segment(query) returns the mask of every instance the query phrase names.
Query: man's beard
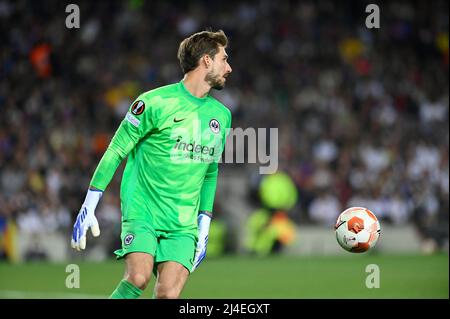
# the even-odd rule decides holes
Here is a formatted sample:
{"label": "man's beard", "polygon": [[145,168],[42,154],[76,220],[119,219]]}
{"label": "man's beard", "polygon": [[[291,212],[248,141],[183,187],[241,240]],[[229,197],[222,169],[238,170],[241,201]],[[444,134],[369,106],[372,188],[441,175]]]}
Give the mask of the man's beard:
{"label": "man's beard", "polygon": [[211,71],[207,73],[205,77],[205,81],[209,84],[211,88],[218,90],[222,90],[223,89],[225,85],[225,81],[220,82],[221,76],[219,75],[213,75],[215,74]]}

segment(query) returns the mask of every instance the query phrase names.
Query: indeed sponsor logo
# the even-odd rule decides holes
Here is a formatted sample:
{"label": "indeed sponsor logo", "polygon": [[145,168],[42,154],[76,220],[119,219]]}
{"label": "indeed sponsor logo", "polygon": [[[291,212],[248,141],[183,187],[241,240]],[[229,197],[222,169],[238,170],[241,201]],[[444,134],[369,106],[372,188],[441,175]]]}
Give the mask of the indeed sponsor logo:
{"label": "indeed sponsor logo", "polygon": [[203,146],[203,145],[198,144],[194,141],[190,143],[183,142],[181,137],[178,137],[175,144],[174,149],[186,151],[194,153],[199,153],[212,156],[214,155],[215,149],[214,147]]}

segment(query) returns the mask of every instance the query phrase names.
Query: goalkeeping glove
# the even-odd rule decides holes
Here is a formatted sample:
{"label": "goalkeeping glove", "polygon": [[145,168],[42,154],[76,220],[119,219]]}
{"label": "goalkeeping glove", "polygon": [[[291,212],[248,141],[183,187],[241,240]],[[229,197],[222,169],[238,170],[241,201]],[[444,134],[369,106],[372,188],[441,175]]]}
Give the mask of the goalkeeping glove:
{"label": "goalkeeping glove", "polygon": [[87,231],[90,227],[93,236],[97,238],[100,234],[100,230],[98,222],[94,214],[94,212],[99,201],[102,196],[103,192],[99,190],[93,190],[89,189],[86,196],[85,200],[81,208],[77,217],[73,228],[73,232],[71,242],[71,246],[78,251],[80,251],[80,249],[84,250],[86,246],[86,237]]}
{"label": "goalkeeping glove", "polygon": [[210,213],[204,211],[200,211],[198,217],[198,227],[199,231],[198,240],[194,259],[194,263],[191,273],[196,269],[206,256],[207,245],[208,241],[208,236],[210,225],[211,219],[212,217]]}

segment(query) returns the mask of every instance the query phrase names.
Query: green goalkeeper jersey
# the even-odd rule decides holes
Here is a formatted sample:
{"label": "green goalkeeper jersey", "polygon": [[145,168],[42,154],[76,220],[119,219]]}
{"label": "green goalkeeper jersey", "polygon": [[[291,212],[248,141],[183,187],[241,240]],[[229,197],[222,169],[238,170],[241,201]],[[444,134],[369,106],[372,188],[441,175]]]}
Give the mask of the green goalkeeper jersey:
{"label": "green goalkeeper jersey", "polygon": [[181,82],[162,87],[143,93],[134,101],[111,141],[96,170],[91,181],[91,185],[101,190],[105,190],[121,161],[128,155],[128,159],[121,182],[121,198],[122,220],[143,219],[149,221],[155,230],[196,233],[198,210],[212,211],[218,172],[218,162],[224,149],[225,141],[231,125],[231,113],[226,107],[210,95],[200,98],[193,96]]}

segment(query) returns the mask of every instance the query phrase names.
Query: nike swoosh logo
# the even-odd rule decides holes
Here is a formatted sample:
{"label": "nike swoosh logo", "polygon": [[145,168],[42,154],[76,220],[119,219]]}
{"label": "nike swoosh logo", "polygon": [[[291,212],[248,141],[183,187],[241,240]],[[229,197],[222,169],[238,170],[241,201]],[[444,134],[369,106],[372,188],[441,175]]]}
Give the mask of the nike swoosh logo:
{"label": "nike swoosh logo", "polygon": [[174,118],[173,121],[176,123],[180,122],[184,120],[185,120],[185,118],[183,119],[178,119]]}

